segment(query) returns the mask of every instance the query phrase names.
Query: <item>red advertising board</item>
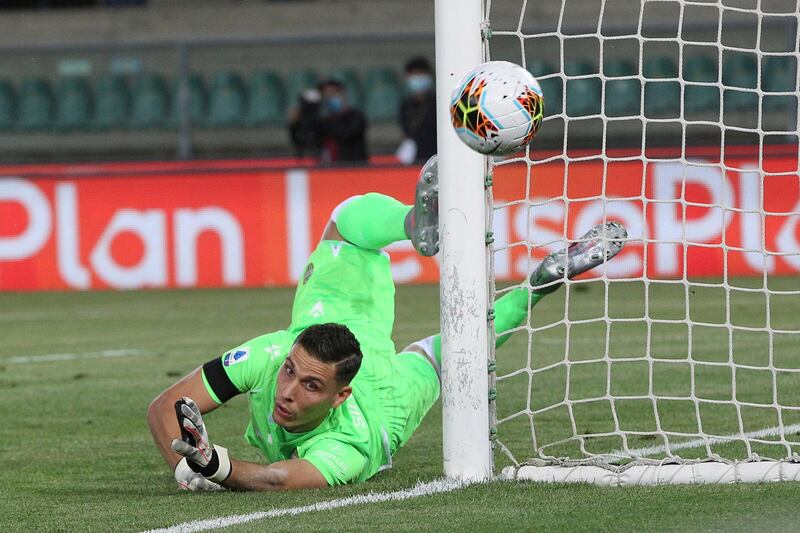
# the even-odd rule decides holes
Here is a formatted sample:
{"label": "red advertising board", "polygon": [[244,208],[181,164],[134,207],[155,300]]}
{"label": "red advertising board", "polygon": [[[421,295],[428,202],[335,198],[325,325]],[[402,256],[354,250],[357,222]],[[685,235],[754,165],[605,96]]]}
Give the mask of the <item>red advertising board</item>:
{"label": "red advertising board", "polygon": [[[0,168],[0,290],[26,290],[293,285],[335,205],[350,196],[376,190],[411,203],[418,168],[378,167],[351,169],[287,169],[268,162],[216,161],[191,163],[7,166]],[[627,226],[631,240],[622,255],[606,267],[608,276],[664,278],[731,275],[797,274],[800,270],[800,198],[797,152],[764,156],[743,154],[726,157],[724,164],[702,158],[643,162],[641,158],[569,159],[555,156],[530,166],[518,162],[494,168],[495,273],[499,280],[523,279],[537,260],[604,219],[618,219]],[[406,241],[389,247],[397,282],[437,282],[439,273],[435,259],[420,258]]]}

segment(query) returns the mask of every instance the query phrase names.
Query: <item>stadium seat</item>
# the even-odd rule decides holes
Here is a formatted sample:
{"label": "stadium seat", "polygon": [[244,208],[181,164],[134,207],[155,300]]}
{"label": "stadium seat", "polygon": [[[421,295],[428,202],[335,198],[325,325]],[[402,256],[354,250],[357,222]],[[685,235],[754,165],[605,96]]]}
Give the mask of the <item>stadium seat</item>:
{"label": "stadium seat", "polygon": [[679,81],[653,81],[662,78],[678,78],[678,69],[674,62],[668,57],[657,57],[644,62],[643,73],[645,79],[644,98],[645,116],[650,117],[678,117],[680,110],[680,98],[681,94]]}
{"label": "stadium seat", "polygon": [[[797,59],[790,56],[765,56],[762,61],[762,88],[766,93],[783,92],[795,92],[795,88],[798,64]],[[796,107],[796,97],[788,95],[772,95],[766,94],[764,98],[763,106],[766,111],[784,112]]]}
{"label": "stadium seat", "polygon": [[132,95],[132,103],[130,125],[134,128],[158,128],[165,127],[167,123],[169,106],[169,99],[166,82],[160,74],[144,73],[134,83]]}
{"label": "stadium seat", "polygon": [[304,90],[310,88],[316,88],[320,80],[316,72],[308,69],[299,69],[291,72],[287,76],[285,85],[286,89],[285,93],[288,105],[292,106],[296,104],[300,93]]}
{"label": "stadium seat", "polygon": [[245,120],[247,124],[252,126],[284,124],[285,119],[285,97],[280,79],[276,73],[268,71],[260,71],[252,74],[249,81],[247,108]]}
{"label": "stadium seat", "polygon": [[219,72],[214,75],[209,96],[208,125],[216,127],[225,126],[240,126],[244,124],[244,120],[246,108],[246,98],[244,84],[240,75],[233,72]]}
{"label": "stadium seat", "polygon": [[65,131],[88,129],[92,113],[92,98],[88,81],[85,77],[69,76],[59,80],[56,91],[56,111],[55,126],[58,130]]}
{"label": "stadium seat", "polygon": [[753,53],[727,53],[723,58],[722,81],[726,88],[724,92],[724,111],[740,111],[748,110],[752,111],[758,109],[758,95],[754,92],[743,91],[729,88],[755,89],[758,81],[756,59]]}
{"label": "stadium seat", "polygon": [[[605,90],[605,114],[611,117],[638,116],[640,112],[641,80],[630,78],[632,79],[610,79],[606,81]],[[636,69],[630,61],[619,59],[609,59],[604,66],[604,75],[610,78],[617,78],[636,75]]]}
{"label": "stadium seat", "polygon": [[13,129],[16,118],[16,97],[14,89],[11,83],[7,80],[0,80],[0,131],[8,131]]}
{"label": "stadium seat", "polygon": [[329,72],[327,77],[338,81],[344,85],[347,92],[349,101],[352,107],[362,108],[364,103],[363,91],[359,77],[354,69],[347,67],[340,67]]}
{"label": "stadium seat", "polygon": [[22,130],[30,131],[46,129],[52,127],[52,121],[54,113],[54,100],[52,90],[48,81],[43,78],[37,77],[23,80],[19,93],[17,127]]}
{"label": "stadium seat", "polygon": [[723,57],[723,72],[722,70],[723,83],[728,86],[747,88],[756,88],[757,70],[756,58],[753,53],[737,52],[728,52]]}
{"label": "stadium seat", "polygon": [[375,66],[367,69],[365,75],[365,85],[367,90],[368,90],[377,84],[388,83],[398,83],[398,76],[394,68],[387,66]]}
{"label": "stadium seat", "polygon": [[683,70],[683,79],[687,82],[684,92],[684,108],[688,115],[695,113],[719,113],[720,96],[718,87],[692,84],[693,82],[716,83],[719,79],[719,71],[715,61],[705,56],[689,56],[684,59]]}
{"label": "stadium seat", "polygon": [[528,64],[528,70],[538,79],[544,95],[544,116],[559,115],[562,111],[562,101],[563,97],[562,90],[563,85],[561,76],[558,74],[558,70],[551,65],[547,63],[539,61],[533,61]]}
{"label": "stadium seat", "polygon": [[538,60],[532,60],[527,63],[527,68],[535,77],[546,76],[551,74],[558,73],[558,69],[550,63],[544,61]]}
{"label": "stadium seat", "polygon": [[94,93],[95,97],[94,116],[91,124],[92,128],[100,130],[117,129],[127,126],[130,113],[130,92],[126,80],[121,77],[108,74],[99,78],[95,84]]}
{"label": "stadium seat", "polygon": [[758,107],[758,96],[755,92],[726,88],[723,92],[723,103],[725,112],[750,111],[756,111]]}
{"label": "stadium seat", "polygon": [[798,65],[798,61],[795,57],[789,56],[765,56],[762,61],[762,87],[767,92],[794,92],[796,89],[795,84]]}
{"label": "stadium seat", "polygon": [[565,63],[564,70],[567,78],[566,85],[566,111],[568,116],[586,116],[600,113],[601,81],[597,76],[577,79],[570,79],[571,77],[589,75],[596,73],[596,69],[591,64],[581,61],[570,61]]}
{"label": "stadium seat", "polygon": [[374,67],[367,71],[365,79],[366,90],[365,113],[370,121],[379,122],[389,122],[397,120],[402,97],[398,79],[394,70],[386,67]]}
{"label": "stadium seat", "polygon": [[[190,73],[188,80],[189,99],[188,106],[190,124],[196,126],[203,126],[207,123],[208,95],[205,82],[202,76],[197,73]],[[169,127],[180,127],[181,110],[180,91],[181,87],[180,80],[176,80],[173,89],[170,110]]]}

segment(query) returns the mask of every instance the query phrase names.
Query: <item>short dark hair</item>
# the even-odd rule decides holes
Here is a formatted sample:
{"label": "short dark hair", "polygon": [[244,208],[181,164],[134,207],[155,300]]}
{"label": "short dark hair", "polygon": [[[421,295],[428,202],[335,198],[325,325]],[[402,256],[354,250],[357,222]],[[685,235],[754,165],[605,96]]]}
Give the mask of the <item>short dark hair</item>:
{"label": "short dark hair", "polygon": [[322,81],[318,86],[320,91],[328,87],[342,91],[345,91],[346,89],[345,85],[342,82],[335,78],[329,78]]}
{"label": "short dark hair", "polygon": [[422,71],[432,73],[433,70],[429,61],[425,57],[421,56],[415,56],[407,61],[405,65],[405,72],[416,71]]}
{"label": "short dark hair", "polygon": [[321,362],[335,364],[336,370],[336,379],[339,384],[349,384],[358,371],[363,357],[358,340],[345,325],[333,323],[325,323],[310,326],[301,332],[294,342],[301,346],[313,357]]}

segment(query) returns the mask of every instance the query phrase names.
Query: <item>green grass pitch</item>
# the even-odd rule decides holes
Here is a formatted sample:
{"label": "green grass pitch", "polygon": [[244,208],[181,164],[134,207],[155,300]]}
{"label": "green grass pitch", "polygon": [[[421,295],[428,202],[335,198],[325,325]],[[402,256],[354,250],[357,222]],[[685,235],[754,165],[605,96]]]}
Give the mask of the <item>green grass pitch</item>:
{"label": "green grass pitch", "polygon": [[[303,505],[365,492],[398,490],[441,475],[441,412],[438,403],[408,445],[396,454],[394,468],[361,485],[315,491],[269,494],[230,493],[194,494],[176,491],[172,476],[153,445],[145,421],[146,406],[155,395],[185,373],[245,339],[287,325],[293,291],[280,289],[240,290],[0,294],[0,525],[0,531],[136,531],[200,519]],[[800,485],[792,483],[702,487],[609,488],[494,482],[434,496],[273,519],[231,527],[229,531],[441,530],[445,531],[506,530],[795,530],[799,520]],[[524,367],[528,343],[533,345],[532,382],[527,372],[499,383],[498,416],[507,417],[526,408],[529,387],[533,411],[561,402],[568,381],[570,399],[583,400],[576,422],[590,449],[612,449],[615,441],[591,436],[608,430],[609,404],[591,399],[605,394],[607,386],[616,395],[639,395],[648,377],[636,361],[613,363],[609,381],[605,364],[592,362],[606,337],[605,322],[588,322],[573,326],[567,341],[564,327],[564,289],[536,306],[532,325],[540,330],[531,338],[522,331],[497,353],[500,375]],[[796,296],[766,298],[758,292],[737,291],[730,296],[730,316],[725,317],[725,291],[708,287],[650,286],[634,283],[613,283],[607,297],[610,317],[642,318],[647,294],[649,316],[669,320],[690,314],[693,320],[758,326],[769,311],[772,327],[798,329]],[[733,358],[738,364],[764,364],[764,339],[760,334],[724,336],[714,326],[689,331],[679,324],[653,324],[649,334],[638,320],[610,325],[609,354],[619,358],[641,355],[650,334],[655,357],[663,360],[652,380],[658,394],[681,396],[687,392],[685,360],[688,345],[699,362]],[[398,287],[395,340],[398,347],[434,332],[438,323],[438,288],[429,286]],[[247,421],[245,397],[239,397],[207,417],[211,440],[227,446],[236,458],[258,460],[260,456],[241,439]],[[607,295],[601,282],[570,287],[568,317],[581,321],[602,315]],[[500,425],[500,437],[520,459],[529,456],[531,435],[528,417],[520,416]],[[709,364],[696,378],[696,392],[704,397],[723,398],[732,393],[730,377]],[[557,407],[535,416],[539,444],[555,443],[564,436],[563,411]],[[783,367],[800,367],[796,336],[786,335],[773,339],[772,360]],[[738,397],[761,403],[766,392],[764,376],[756,371],[736,377]],[[49,354],[82,354],[121,349],[140,350],[136,355],[73,360],[24,362],[21,357]],[[653,408],[633,401],[620,416],[626,427],[652,428]],[[662,412],[667,430],[691,430],[695,417],[687,419],[678,400]],[[778,385],[781,405],[800,405],[800,384],[789,377]],[[724,433],[733,428],[730,413],[702,413],[704,428]],[[775,425],[775,412],[755,409],[746,415],[747,431]],[[537,370],[563,358],[567,346],[572,360],[581,361],[569,375]],[[796,289],[796,278],[770,280],[771,289]],[[653,436],[642,435],[630,443],[637,446],[660,444]],[[551,448],[560,453],[575,453],[568,444]],[[726,451],[737,455],[743,451],[733,446]],[[498,454],[499,467],[508,462]]]}

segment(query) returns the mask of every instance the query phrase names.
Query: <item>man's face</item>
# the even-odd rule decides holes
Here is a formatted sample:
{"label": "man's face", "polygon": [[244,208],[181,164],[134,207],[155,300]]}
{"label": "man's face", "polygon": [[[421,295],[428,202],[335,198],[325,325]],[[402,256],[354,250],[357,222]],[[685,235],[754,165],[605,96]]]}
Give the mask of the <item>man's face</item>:
{"label": "man's face", "polygon": [[407,90],[412,94],[420,95],[432,90],[433,88],[433,77],[432,73],[418,69],[411,69],[406,71],[406,75],[405,77]]}
{"label": "man's face", "polygon": [[311,430],[321,423],[331,408],[338,406],[348,398],[352,389],[348,386],[339,384],[336,379],[336,368],[334,364],[325,363],[313,357],[300,344],[294,344],[279,372],[275,396],[275,406],[273,412],[273,420],[288,431],[299,433]]}
{"label": "man's face", "polygon": [[328,112],[332,114],[336,114],[345,110],[346,104],[345,94],[342,88],[333,84],[323,85],[322,92],[323,105]]}
{"label": "man's face", "polygon": [[331,84],[322,86],[322,94],[323,98],[330,98],[340,96],[342,96],[342,90],[337,86]]}

